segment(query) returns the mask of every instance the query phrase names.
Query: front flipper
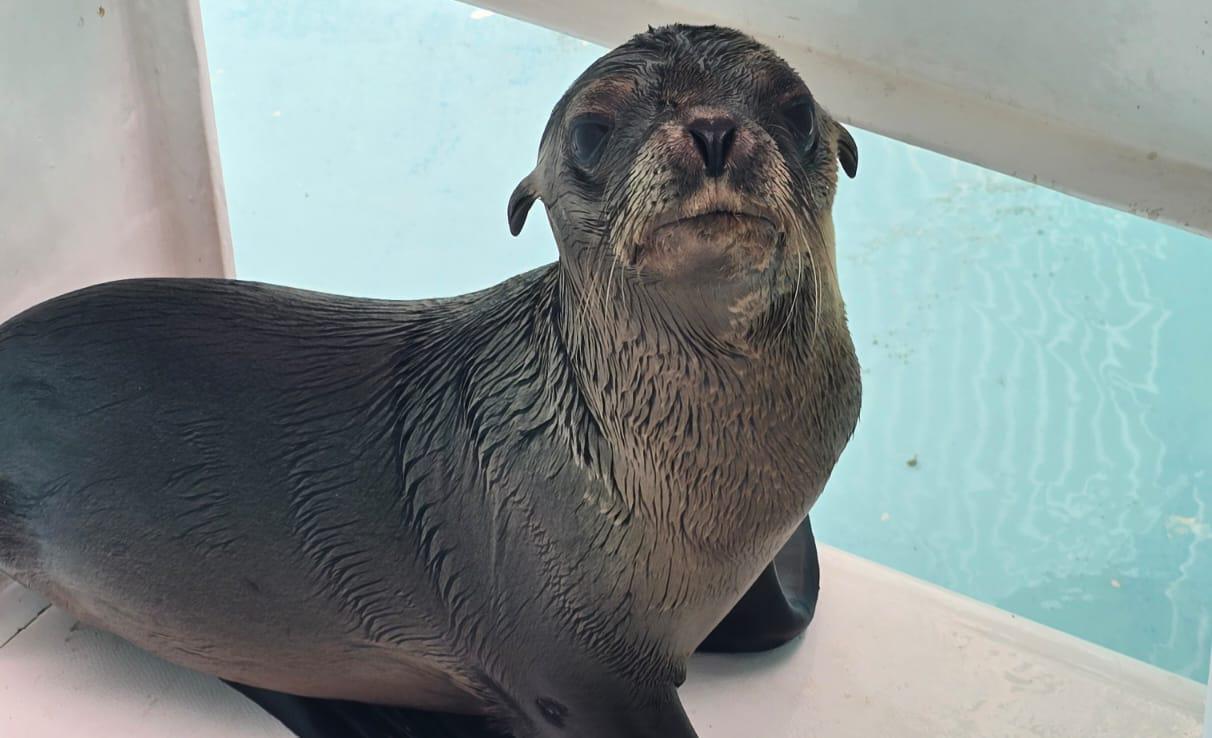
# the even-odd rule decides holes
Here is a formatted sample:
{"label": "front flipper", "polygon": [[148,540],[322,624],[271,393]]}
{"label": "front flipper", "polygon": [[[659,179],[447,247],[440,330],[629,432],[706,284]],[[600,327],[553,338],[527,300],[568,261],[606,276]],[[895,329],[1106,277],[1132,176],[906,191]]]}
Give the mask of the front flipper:
{"label": "front flipper", "polygon": [[783,645],[797,637],[805,631],[813,617],[819,592],[820,574],[817,550],[809,519],[805,518],[804,522],[737,604],[709,635],[699,647],[699,652],[720,653],[743,653],[765,651]]}
{"label": "front flipper", "polygon": [[434,713],[402,708],[372,705],[353,702],[296,696],[230,682],[226,682],[278,720],[300,738],[510,738],[492,727],[485,718]]}

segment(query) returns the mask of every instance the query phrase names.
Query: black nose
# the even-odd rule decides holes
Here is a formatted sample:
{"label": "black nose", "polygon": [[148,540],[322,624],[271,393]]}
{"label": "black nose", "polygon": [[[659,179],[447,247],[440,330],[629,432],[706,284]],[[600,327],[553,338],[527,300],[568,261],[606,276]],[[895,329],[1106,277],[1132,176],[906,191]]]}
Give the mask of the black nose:
{"label": "black nose", "polygon": [[687,128],[706,166],[706,174],[710,177],[718,177],[723,173],[736,133],[736,122],[729,118],[700,118],[687,124]]}

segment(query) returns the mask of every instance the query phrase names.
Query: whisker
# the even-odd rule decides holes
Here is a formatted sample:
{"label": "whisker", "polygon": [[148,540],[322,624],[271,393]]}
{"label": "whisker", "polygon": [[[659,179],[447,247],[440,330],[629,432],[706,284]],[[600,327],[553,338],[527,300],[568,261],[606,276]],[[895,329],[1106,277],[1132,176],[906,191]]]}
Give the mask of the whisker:
{"label": "whisker", "polygon": [[788,326],[791,322],[797,310],[803,271],[803,261],[802,248],[796,248],[797,266],[795,288],[782,325],[776,335],[776,337],[782,337],[786,332]]}

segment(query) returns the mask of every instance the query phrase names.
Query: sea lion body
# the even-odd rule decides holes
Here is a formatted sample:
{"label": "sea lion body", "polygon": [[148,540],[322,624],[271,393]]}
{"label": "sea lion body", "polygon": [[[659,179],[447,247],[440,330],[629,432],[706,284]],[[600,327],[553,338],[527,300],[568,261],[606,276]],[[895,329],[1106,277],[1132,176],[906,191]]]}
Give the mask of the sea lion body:
{"label": "sea lion body", "polygon": [[[754,123],[723,151],[714,132],[699,149],[673,123],[642,145],[689,168],[686,181],[697,188],[696,166],[733,179],[735,191],[681,197],[697,209],[632,228],[607,250],[586,248],[585,182],[565,197],[550,183],[559,176],[550,143],[510,206],[515,231],[534,197],[546,200],[562,260],[478,293],[450,299],[407,302],[364,300],[223,280],[134,280],[88,288],[35,307],[0,328],[0,568],[83,618],[166,658],[258,691],[494,716],[518,736],[694,736],[676,696],[686,659],[756,581],[779,590],[770,563],[819,495],[858,418],[859,376],[830,259],[828,197],[790,180],[773,140]],[[785,190],[804,189],[813,236],[787,221],[791,199],[719,216],[713,208],[745,208],[759,182],[739,179],[748,166],[769,168]],[[672,192],[670,182],[631,173],[630,186]],[[619,277],[593,266],[615,258],[630,261]],[[835,156],[831,145],[809,151],[817,168]],[[617,215],[634,226],[653,215]]]}
{"label": "sea lion body", "polygon": [[[439,486],[462,487],[470,448],[457,419],[425,425],[420,408],[450,414],[462,389],[434,380],[434,372],[469,371],[467,365],[424,366],[433,343],[470,328],[465,300],[417,306],[345,299],[265,286],[200,280],[148,280],[94,287],[44,304],[0,329],[0,393],[7,417],[0,425],[0,505],[12,513],[1,523],[20,544],[3,558],[18,561],[14,576],[66,603],[73,612],[169,659],[230,679],[304,694],[450,709],[475,707],[471,678],[445,633],[450,615],[438,605],[453,559],[431,584],[429,563],[468,520],[483,521],[470,494],[457,515],[442,507]],[[434,447],[444,448],[440,478],[418,460]],[[391,418],[401,412],[416,421],[404,427]],[[488,538],[482,529],[463,546]]]}

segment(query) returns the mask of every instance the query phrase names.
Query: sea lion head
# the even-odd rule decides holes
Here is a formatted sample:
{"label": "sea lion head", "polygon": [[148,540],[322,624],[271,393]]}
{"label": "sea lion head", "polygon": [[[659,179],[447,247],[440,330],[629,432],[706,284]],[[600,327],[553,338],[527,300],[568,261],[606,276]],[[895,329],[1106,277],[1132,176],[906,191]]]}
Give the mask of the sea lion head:
{"label": "sea lion head", "polygon": [[555,107],[543,133],[537,167],[516,188],[507,207],[511,232],[518,234],[535,199],[543,200],[558,243],[561,265],[586,286],[601,282],[611,270],[634,283],[669,293],[694,293],[701,303],[705,294],[734,313],[743,305],[766,311],[787,295],[822,288],[820,280],[834,278],[831,209],[840,165],[853,178],[857,168],[857,149],[851,135],[822,108],[798,74],[772,50],[740,32],[726,28],[673,25],[646,31],[597,60],[576,80]]}

